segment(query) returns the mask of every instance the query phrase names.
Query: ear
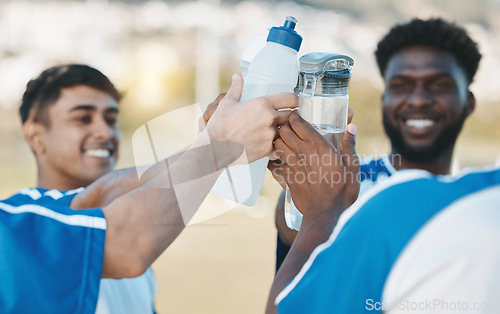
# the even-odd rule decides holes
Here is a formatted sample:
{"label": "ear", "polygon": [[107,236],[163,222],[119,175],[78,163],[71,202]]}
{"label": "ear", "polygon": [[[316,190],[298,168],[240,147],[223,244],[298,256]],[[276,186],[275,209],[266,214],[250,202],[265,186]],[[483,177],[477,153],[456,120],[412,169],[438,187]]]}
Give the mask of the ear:
{"label": "ear", "polygon": [[35,155],[38,156],[44,153],[46,148],[45,143],[45,137],[44,135],[46,131],[46,127],[42,124],[31,121],[26,121],[23,126],[23,132],[25,139],[28,143]]}
{"label": "ear", "polygon": [[470,91],[468,93],[467,107],[466,110],[466,115],[468,116],[474,111],[476,104],[476,102],[474,94]]}

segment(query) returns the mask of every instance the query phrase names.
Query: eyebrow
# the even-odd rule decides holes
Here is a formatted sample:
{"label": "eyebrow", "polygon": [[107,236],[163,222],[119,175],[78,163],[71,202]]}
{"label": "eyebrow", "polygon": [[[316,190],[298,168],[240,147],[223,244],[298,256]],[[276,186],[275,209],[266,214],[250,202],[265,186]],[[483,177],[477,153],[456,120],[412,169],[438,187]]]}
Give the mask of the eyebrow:
{"label": "eyebrow", "polygon": [[[91,111],[95,111],[97,110],[96,106],[92,105],[87,105],[83,104],[85,105],[79,105],[69,110],[69,112],[78,111],[78,110]],[[118,108],[114,107],[109,107],[105,109],[106,114],[107,113],[119,113],[119,112]]]}
{"label": "eyebrow", "polygon": [[[449,73],[443,72],[439,72],[437,73],[433,73],[427,76],[434,78],[432,79],[443,78],[453,78],[453,76]],[[412,75],[402,73],[395,75],[387,79],[388,82],[393,80],[396,79],[405,79],[412,78]]]}

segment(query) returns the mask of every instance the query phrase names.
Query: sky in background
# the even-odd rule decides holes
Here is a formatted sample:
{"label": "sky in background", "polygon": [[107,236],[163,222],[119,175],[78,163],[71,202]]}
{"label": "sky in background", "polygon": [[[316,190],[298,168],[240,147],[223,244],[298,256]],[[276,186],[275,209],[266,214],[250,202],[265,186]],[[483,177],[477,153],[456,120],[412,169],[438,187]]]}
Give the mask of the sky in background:
{"label": "sky in background", "polygon": [[[83,1],[1,0],[0,5],[0,128],[3,146],[12,148],[5,151],[1,160],[12,169],[18,160],[32,165],[32,158],[20,135],[20,125],[16,111],[26,83],[47,67],[67,62],[86,63],[101,70],[127,95],[122,103],[121,125],[124,130],[125,151],[131,134],[145,122],[171,110],[196,103],[206,106],[218,93],[228,90],[231,74],[238,71],[239,59],[244,48],[255,34],[266,35],[269,27],[281,25],[288,14],[298,19],[296,30],[304,39],[298,56],[315,51],[325,51],[351,55],[355,60],[352,77],[351,103],[356,109],[362,139],[384,139],[379,117],[380,93],[382,83],[373,55],[378,40],[396,23],[405,22],[414,17],[425,18],[439,16],[458,22],[465,27],[479,44],[483,57],[476,79],[471,88],[475,94],[479,105],[468,131],[475,142],[466,146],[480,145],[474,149],[484,151],[487,146],[495,157],[499,147],[490,140],[500,136],[500,129],[494,121],[500,116],[498,108],[500,75],[500,0],[455,1],[447,0],[438,1],[422,0],[395,1],[383,0],[321,1],[233,1],[211,0],[189,1],[128,1],[94,0]],[[371,152],[376,145],[377,153],[385,153],[388,144],[364,145],[361,140],[361,148]],[[466,164],[478,164],[494,161],[494,157],[478,157],[477,162],[468,162],[475,157],[468,156]],[[122,159],[122,166],[134,164],[128,152]]]}

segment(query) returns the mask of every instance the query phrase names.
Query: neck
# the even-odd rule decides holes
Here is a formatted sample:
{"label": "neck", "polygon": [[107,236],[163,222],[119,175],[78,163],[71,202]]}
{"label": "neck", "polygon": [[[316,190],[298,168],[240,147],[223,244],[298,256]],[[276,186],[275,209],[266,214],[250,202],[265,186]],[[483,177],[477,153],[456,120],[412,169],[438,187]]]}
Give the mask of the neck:
{"label": "neck", "polygon": [[87,186],[91,182],[83,182],[81,181],[57,172],[46,171],[42,171],[43,167],[38,166],[37,187],[46,189],[67,190],[71,190]]}
{"label": "neck", "polygon": [[444,152],[437,158],[431,161],[425,162],[418,162],[407,160],[392,147],[389,159],[396,170],[405,169],[420,169],[425,170],[433,174],[438,175],[446,175],[450,174],[454,146],[452,146]]}

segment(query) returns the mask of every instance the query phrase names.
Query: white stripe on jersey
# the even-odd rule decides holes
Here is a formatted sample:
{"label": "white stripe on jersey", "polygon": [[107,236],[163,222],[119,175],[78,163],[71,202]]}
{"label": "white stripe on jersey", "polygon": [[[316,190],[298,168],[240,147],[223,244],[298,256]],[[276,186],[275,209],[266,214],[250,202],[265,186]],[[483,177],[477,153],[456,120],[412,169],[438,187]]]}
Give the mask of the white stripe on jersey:
{"label": "white stripe on jersey", "polygon": [[56,212],[48,208],[37,205],[29,204],[30,205],[13,206],[0,202],[0,209],[1,209],[12,214],[28,213],[32,213],[38,215],[47,217],[68,225],[80,226],[105,230],[107,226],[105,218],[82,215],[67,215]]}
{"label": "white stripe on jersey", "polygon": [[36,189],[25,188],[25,189],[20,190],[18,194],[21,194],[29,196],[34,200],[36,200],[42,197],[42,194]]}
{"label": "white stripe on jersey", "polygon": [[53,189],[47,191],[42,194],[35,188],[26,188],[19,191],[18,194],[21,194],[29,196],[34,200],[37,200],[43,196],[48,196],[54,199],[55,200],[57,200],[65,196],[76,194],[84,190],[86,188],[82,187],[81,187],[76,189],[67,191],[63,193],[61,191]]}
{"label": "white stripe on jersey", "polygon": [[45,191],[44,196],[49,196],[53,198],[55,200],[57,200],[63,197],[64,195],[64,194],[57,190],[50,190],[46,192]]}

